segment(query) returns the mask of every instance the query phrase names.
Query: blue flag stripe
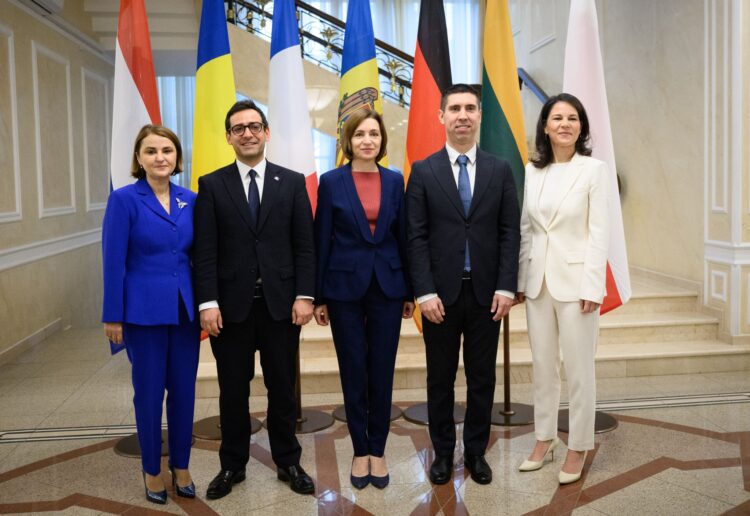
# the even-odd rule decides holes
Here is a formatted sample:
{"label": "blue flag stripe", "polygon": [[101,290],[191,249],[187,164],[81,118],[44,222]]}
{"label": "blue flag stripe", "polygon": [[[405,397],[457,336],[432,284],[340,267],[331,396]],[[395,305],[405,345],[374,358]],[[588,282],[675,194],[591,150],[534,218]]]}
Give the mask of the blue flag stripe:
{"label": "blue flag stripe", "polygon": [[275,0],[273,14],[273,24],[270,55],[272,59],[278,53],[290,47],[299,45],[299,36],[297,28],[294,0]]}
{"label": "blue flag stripe", "polygon": [[216,58],[230,53],[230,49],[224,7],[224,2],[221,0],[203,0],[199,36],[197,55],[197,63],[196,70],[200,68],[203,64]]}
{"label": "blue flag stripe", "polygon": [[368,0],[350,0],[347,11],[347,15],[343,56],[341,74],[342,76],[351,69],[362,63],[375,58],[374,34],[372,24],[370,8]]}

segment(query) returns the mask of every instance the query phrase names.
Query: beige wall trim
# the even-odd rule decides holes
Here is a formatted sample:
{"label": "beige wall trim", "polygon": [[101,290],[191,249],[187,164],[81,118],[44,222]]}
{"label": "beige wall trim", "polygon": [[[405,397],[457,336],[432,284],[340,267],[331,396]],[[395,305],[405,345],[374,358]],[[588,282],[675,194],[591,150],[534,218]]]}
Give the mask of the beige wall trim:
{"label": "beige wall trim", "polygon": [[23,265],[83,247],[94,244],[101,241],[101,228],[97,228],[34,243],[16,247],[0,251],[0,272],[19,266]]}
{"label": "beige wall trim", "polygon": [[23,11],[36,20],[48,26],[60,34],[110,65],[114,66],[114,55],[110,55],[105,52],[99,42],[87,35],[59,16],[54,14],[44,17],[34,10],[18,0],[8,0],[8,2]]}
{"label": "beige wall trim", "polygon": [[[91,166],[89,158],[88,123],[89,116],[87,112],[86,93],[86,79],[87,77],[103,85],[105,96],[105,105],[111,106],[109,87],[109,81],[104,77],[92,70],[83,67],[81,70],[81,88],[83,119],[83,145],[84,167],[86,210],[88,212],[102,210],[106,207],[106,201],[102,202],[92,202],[90,188]],[[111,123],[109,119],[109,109],[105,113],[107,133],[105,140],[109,143],[111,140],[110,131]],[[104,165],[109,173],[110,154],[109,149],[107,149],[107,159]]]}
{"label": "beige wall trim", "polygon": [[0,351],[0,365],[10,362],[36,344],[44,340],[50,336],[62,330],[62,318],[57,318],[33,333],[13,344],[5,350]]}
{"label": "beige wall trim", "polygon": [[651,279],[670,285],[694,291],[700,294],[702,290],[702,286],[700,282],[695,281],[675,276],[665,273],[638,266],[630,266],[631,276],[636,277],[640,276],[642,278],[647,279]]}
{"label": "beige wall trim", "polygon": [[21,220],[22,216],[21,205],[21,180],[20,173],[18,125],[17,102],[15,62],[14,37],[12,29],[0,23],[0,37],[7,38],[8,50],[7,60],[8,66],[11,113],[11,147],[13,155],[13,165],[15,209],[11,211],[4,212],[0,212],[0,223],[4,223],[8,222]]}
{"label": "beige wall trim", "polygon": [[[32,40],[32,74],[34,107],[37,180],[37,192],[39,211],[39,218],[57,216],[76,212],[74,166],[73,159],[74,153],[73,134],[70,60]],[[70,204],[45,208],[44,201],[43,177],[44,173],[43,167],[41,126],[45,123],[40,105],[40,88],[38,62],[38,55],[42,55],[61,64],[65,69],[65,76],[67,128],[68,160],[68,172],[70,187]]]}

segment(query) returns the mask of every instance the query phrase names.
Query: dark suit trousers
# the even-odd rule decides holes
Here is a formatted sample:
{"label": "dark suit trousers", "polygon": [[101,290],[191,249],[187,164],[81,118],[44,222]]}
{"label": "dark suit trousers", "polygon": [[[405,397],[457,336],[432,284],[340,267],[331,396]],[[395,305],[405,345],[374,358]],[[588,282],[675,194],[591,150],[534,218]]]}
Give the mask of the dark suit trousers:
{"label": "dark suit trousers", "polygon": [[390,417],[395,361],[400,334],[403,299],[392,299],[385,296],[374,275],[363,299],[351,302],[327,301],[332,333],[338,360],[344,398],[348,429],[352,440],[355,456],[383,456],[390,425]]}
{"label": "dark suit trousers", "polygon": [[142,470],[151,475],[158,475],[161,469],[161,438],[162,406],[166,389],[167,393],[166,407],[170,461],[173,466],[180,469],[188,469],[191,447],[195,397],[195,385],[199,356],[200,330],[197,318],[191,322],[181,298],[179,304],[179,325],[167,325],[145,326],[127,323],[123,324],[124,340],[127,353],[132,365],[132,376],[137,432],[141,450]]}
{"label": "dark suit trousers", "polygon": [[211,347],[216,360],[220,393],[220,421],[222,433],[222,441],[219,453],[222,469],[243,470],[249,459],[250,430],[249,407],[250,382],[254,376],[254,351],[259,350],[264,381],[268,394],[267,425],[272,457],[277,466],[282,467],[298,464],[301,456],[301,448],[295,434],[296,417],[295,376],[300,327],[292,324],[291,318],[274,322],[269,314],[263,297],[254,299],[250,314],[246,320],[240,323],[225,323],[218,337],[211,339]]}
{"label": "dark suit trousers", "polygon": [[495,370],[500,324],[493,321],[489,305],[481,305],[477,302],[470,280],[464,280],[458,299],[453,305],[445,307],[446,316],[441,324],[434,324],[423,317],[423,327],[426,350],[429,432],[436,455],[453,456],[456,439],[455,423],[453,418],[454,390],[462,333],[464,337],[463,355],[467,386],[467,403],[464,427],[464,451],[470,455],[484,455],[488,443],[495,386]]}

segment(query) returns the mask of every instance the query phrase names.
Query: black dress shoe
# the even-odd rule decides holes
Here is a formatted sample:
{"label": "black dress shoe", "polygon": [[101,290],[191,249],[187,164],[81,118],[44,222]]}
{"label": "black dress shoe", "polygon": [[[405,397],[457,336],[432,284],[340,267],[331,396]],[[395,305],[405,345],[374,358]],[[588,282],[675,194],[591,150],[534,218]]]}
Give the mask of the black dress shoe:
{"label": "black dress shoe", "polygon": [[218,499],[225,496],[231,492],[233,484],[239,483],[245,480],[246,474],[244,469],[236,471],[222,469],[214,478],[209,485],[206,496],[209,499]]}
{"label": "black dress shoe", "polygon": [[473,455],[464,455],[464,466],[470,470],[472,479],[479,484],[489,484],[492,480],[492,471],[489,465],[486,461],[483,455],[471,456]]}
{"label": "black dress shoe", "polygon": [[286,467],[277,467],[277,477],[278,479],[289,483],[291,489],[295,492],[301,494],[313,494],[315,490],[314,482],[299,464]]}
{"label": "black dress shoe", "polygon": [[450,479],[452,474],[453,464],[453,456],[442,456],[438,455],[435,458],[430,468],[429,475],[431,482],[435,484],[446,484]]}

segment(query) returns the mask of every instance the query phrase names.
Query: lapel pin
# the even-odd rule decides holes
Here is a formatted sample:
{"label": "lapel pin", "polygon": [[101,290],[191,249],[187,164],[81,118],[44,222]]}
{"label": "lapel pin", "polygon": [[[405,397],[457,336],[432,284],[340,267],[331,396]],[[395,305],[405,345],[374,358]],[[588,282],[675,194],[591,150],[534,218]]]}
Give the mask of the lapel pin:
{"label": "lapel pin", "polygon": [[280,180],[278,176],[274,176],[274,180],[278,181]]}

